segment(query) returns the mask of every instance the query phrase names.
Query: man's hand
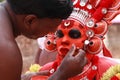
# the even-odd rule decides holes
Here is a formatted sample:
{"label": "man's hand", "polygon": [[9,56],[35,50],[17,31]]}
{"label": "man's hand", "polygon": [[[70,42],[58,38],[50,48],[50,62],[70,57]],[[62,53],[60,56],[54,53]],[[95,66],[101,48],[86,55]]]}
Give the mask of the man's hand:
{"label": "man's hand", "polygon": [[37,76],[41,76],[39,75],[44,76],[45,76],[49,75],[49,71],[47,69],[46,71],[34,72],[32,72],[24,74],[21,76],[21,80],[31,80],[32,77]]}
{"label": "man's hand", "polygon": [[87,62],[85,55],[85,52],[83,50],[79,50],[77,54],[76,53],[75,51],[76,49],[75,45],[73,45],[63,60],[61,64],[57,70],[48,80],[67,80],[67,79],[72,77],[82,72],[82,71],[84,67]]}

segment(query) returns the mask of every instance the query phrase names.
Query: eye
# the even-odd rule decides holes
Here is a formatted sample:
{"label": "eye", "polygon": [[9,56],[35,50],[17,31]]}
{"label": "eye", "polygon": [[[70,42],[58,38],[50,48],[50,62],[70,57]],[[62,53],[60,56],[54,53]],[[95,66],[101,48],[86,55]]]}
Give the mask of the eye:
{"label": "eye", "polygon": [[62,31],[61,30],[57,30],[56,32],[56,36],[60,38],[62,38],[64,35]]}
{"label": "eye", "polygon": [[76,39],[81,37],[81,32],[80,31],[76,29],[73,29],[69,31],[69,36],[72,38]]}

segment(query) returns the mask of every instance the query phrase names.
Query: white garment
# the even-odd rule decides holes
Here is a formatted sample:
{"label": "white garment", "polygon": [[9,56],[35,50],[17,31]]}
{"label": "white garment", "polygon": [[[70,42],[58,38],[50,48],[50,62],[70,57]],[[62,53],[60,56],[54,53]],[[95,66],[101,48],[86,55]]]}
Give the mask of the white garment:
{"label": "white garment", "polygon": [[45,49],[45,45],[44,42],[46,38],[45,37],[41,37],[37,39],[37,41],[40,49],[41,48],[42,50]]}

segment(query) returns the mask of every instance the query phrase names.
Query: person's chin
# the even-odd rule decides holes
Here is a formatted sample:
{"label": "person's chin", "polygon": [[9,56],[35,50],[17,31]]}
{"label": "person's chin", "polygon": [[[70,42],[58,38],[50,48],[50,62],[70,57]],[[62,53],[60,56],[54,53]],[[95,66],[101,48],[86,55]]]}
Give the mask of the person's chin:
{"label": "person's chin", "polygon": [[25,35],[26,37],[32,39],[36,39],[40,37],[43,37],[41,36],[31,36]]}
{"label": "person's chin", "polygon": [[45,36],[45,34],[44,33],[40,34],[22,34],[28,38],[33,39],[37,39],[37,38]]}

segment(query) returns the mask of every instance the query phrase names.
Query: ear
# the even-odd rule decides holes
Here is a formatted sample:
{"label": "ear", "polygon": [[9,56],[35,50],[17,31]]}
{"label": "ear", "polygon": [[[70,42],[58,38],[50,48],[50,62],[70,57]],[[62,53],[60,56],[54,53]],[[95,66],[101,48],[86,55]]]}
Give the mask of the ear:
{"label": "ear", "polygon": [[25,15],[24,21],[25,25],[27,28],[31,28],[32,24],[34,23],[37,18],[37,16],[33,15],[27,15],[26,17]]}

